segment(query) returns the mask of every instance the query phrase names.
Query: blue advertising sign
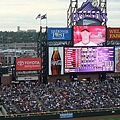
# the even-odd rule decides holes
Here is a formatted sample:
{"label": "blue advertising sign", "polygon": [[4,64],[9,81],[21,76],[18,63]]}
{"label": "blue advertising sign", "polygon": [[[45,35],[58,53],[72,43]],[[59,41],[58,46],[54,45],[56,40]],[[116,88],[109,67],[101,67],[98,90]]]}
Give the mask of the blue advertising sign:
{"label": "blue advertising sign", "polygon": [[71,28],[48,28],[48,40],[72,40],[72,32]]}
{"label": "blue advertising sign", "polygon": [[60,118],[73,118],[73,113],[62,113],[64,114],[60,114]]}

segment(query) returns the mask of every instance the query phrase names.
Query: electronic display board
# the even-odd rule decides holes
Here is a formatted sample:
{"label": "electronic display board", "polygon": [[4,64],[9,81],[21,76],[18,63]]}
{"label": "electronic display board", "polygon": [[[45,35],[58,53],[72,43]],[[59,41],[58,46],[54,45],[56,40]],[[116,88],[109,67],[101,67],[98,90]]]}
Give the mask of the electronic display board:
{"label": "electronic display board", "polygon": [[115,72],[120,72],[120,46],[115,46]]}
{"label": "electronic display board", "polygon": [[65,51],[64,49],[65,55],[65,73],[76,72],[92,72],[109,71],[114,71],[114,47],[110,46],[112,47],[101,47],[95,46],[97,47],[93,46],[95,47],[65,47]]}
{"label": "electronic display board", "polygon": [[103,44],[106,40],[106,26],[74,26],[73,29],[73,34],[74,46],[103,46]]}
{"label": "electronic display board", "polygon": [[49,60],[48,58],[49,67],[48,65],[49,69],[49,75],[63,75],[64,73],[64,51],[63,47],[49,47],[48,50],[48,56]]}

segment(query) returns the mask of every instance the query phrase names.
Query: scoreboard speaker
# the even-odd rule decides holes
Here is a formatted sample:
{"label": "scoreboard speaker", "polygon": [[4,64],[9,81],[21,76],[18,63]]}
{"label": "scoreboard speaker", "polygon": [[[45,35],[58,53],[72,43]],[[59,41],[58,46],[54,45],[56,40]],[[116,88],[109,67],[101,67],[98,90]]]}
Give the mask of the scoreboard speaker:
{"label": "scoreboard speaker", "polygon": [[1,85],[1,75],[0,77],[0,87]]}
{"label": "scoreboard speaker", "polygon": [[46,84],[48,83],[48,79],[47,75],[45,76],[43,76],[43,83]]}
{"label": "scoreboard speaker", "polygon": [[70,77],[71,81],[77,81],[78,79],[78,75],[76,74],[70,74]]}
{"label": "scoreboard speaker", "polygon": [[106,73],[100,73],[99,76],[100,81],[102,81],[106,80]]}

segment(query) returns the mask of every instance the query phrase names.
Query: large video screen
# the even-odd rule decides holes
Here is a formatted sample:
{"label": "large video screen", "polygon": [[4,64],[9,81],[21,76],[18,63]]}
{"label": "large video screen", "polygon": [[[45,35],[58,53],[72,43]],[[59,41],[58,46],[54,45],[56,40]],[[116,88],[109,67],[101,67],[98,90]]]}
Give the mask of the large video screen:
{"label": "large video screen", "polygon": [[65,73],[76,72],[91,72],[114,71],[114,47],[99,47],[96,46],[92,47],[65,47]]}
{"label": "large video screen", "polygon": [[73,29],[74,44],[74,46],[103,46],[103,44],[106,40],[106,26],[74,26]]}
{"label": "large video screen", "polygon": [[49,75],[63,75],[64,73],[64,51],[63,47],[49,47],[48,52],[48,56],[49,60],[48,58],[49,66]]}
{"label": "large video screen", "polygon": [[120,46],[115,46],[115,72],[120,72]]}

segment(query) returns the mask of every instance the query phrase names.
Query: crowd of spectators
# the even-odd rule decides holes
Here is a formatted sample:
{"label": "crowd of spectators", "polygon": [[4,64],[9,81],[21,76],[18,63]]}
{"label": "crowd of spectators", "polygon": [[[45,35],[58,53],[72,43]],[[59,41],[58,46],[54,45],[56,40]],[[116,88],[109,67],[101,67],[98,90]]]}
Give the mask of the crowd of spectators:
{"label": "crowd of spectators", "polygon": [[0,104],[4,105],[8,113],[23,113],[44,112],[54,111],[73,110],[93,110],[91,109],[99,110],[105,108],[119,108],[120,106],[120,80],[118,79],[112,81],[106,80],[101,82],[97,80],[85,81],[66,82],[66,80],[59,80],[55,83],[52,82],[47,84],[38,84],[38,82],[28,81],[15,84],[5,85],[1,85],[0,92]]}
{"label": "crowd of spectators", "polygon": [[1,86],[1,90],[0,95],[1,96],[0,100],[3,104],[9,113],[19,113],[24,112],[22,113],[29,112],[36,112],[43,111],[45,110],[41,104],[40,103],[39,101],[38,103],[34,95],[30,90],[30,89],[27,88],[27,84],[24,84],[24,82],[22,82],[18,84],[12,84],[4,86]]}

